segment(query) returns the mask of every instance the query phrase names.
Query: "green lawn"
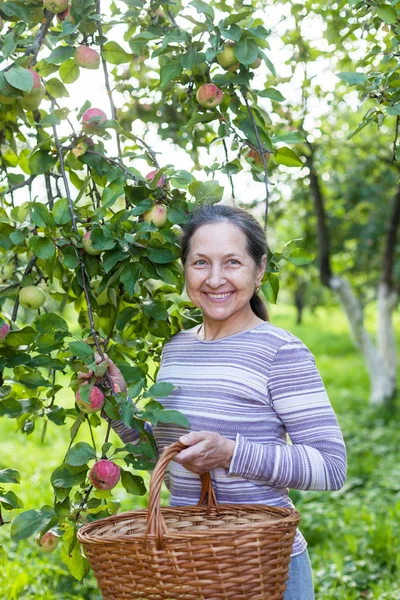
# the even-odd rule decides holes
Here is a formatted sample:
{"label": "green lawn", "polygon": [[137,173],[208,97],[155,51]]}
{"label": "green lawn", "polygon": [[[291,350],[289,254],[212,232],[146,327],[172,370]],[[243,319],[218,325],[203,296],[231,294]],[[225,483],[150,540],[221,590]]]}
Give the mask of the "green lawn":
{"label": "green lawn", "polygon": [[[368,378],[361,358],[351,343],[345,318],[338,309],[319,309],[314,315],[306,312],[303,325],[296,327],[294,310],[289,307],[276,307],[271,310],[271,321],[289,330],[300,337],[313,352],[344,434],[348,452],[349,471],[345,488],[338,492],[291,492],[302,517],[301,528],[307,540],[315,578],[317,600],[345,600],[376,599],[400,600],[400,437],[398,431],[398,418],[385,411],[371,408],[368,404]],[[40,554],[31,540],[15,544],[9,540],[9,525],[0,529],[0,541],[9,556],[0,572],[0,600],[33,599],[37,600],[100,599],[93,577],[88,576],[84,586],[70,577],[56,550],[52,555]],[[14,431],[15,421],[2,419],[0,423],[1,454],[0,465],[19,469],[22,479],[21,490],[15,489],[24,501],[25,509],[36,508],[52,501],[52,491],[49,482],[50,473],[61,462],[68,444],[68,428],[49,426],[44,445],[40,440],[40,430],[27,437]],[[144,498],[128,497],[120,486],[114,494],[119,498],[123,510],[144,506]],[[72,392],[66,388],[63,404],[67,405],[73,402]],[[372,310],[367,316],[372,332],[375,325]],[[96,432],[99,443],[103,434]],[[396,327],[400,333],[400,321]]]}

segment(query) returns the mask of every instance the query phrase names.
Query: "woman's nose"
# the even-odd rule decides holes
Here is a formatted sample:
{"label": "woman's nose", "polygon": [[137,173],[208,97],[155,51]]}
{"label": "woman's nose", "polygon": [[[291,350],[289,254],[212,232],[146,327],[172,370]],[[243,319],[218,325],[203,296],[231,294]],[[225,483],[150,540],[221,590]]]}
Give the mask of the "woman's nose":
{"label": "woman's nose", "polygon": [[220,266],[216,265],[212,265],[208,273],[207,284],[211,287],[216,288],[218,287],[226,281],[226,279],[224,275],[223,270]]}

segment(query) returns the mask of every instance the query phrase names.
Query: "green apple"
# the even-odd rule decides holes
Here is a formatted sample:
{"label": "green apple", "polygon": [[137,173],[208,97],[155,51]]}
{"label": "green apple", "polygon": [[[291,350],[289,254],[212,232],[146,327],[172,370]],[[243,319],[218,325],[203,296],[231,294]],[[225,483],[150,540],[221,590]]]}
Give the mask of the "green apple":
{"label": "green apple", "polygon": [[19,301],[22,306],[27,309],[37,309],[41,307],[44,303],[46,299],[46,296],[43,290],[33,285],[22,287],[19,292]]}
{"label": "green apple", "polygon": [[83,247],[86,253],[92,256],[96,256],[100,255],[103,251],[98,249],[93,248],[93,244],[91,240],[91,233],[90,231],[86,231],[84,235],[83,234],[82,243]]}
{"label": "green apple", "polygon": [[234,48],[236,44],[229,42],[224,45],[224,47],[222,51],[216,55],[216,59],[219,65],[225,69],[229,70],[228,69],[237,65],[237,69],[240,64],[235,55]]}

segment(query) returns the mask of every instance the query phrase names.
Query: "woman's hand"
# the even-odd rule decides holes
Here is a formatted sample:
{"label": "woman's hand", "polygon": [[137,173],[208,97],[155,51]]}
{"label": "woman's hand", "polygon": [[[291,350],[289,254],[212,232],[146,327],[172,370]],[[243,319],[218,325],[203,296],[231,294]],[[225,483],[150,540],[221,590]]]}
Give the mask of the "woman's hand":
{"label": "woman's hand", "polygon": [[[113,386],[115,393],[121,392],[126,393],[127,389],[126,383],[122,374],[120,370],[106,354],[104,354],[104,359],[108,364],[107,372],[111,379]],[[92,378],[94,374],[92,370],[89,370],[88,373],[80,372],[78,374],[78,378],[83,381]],[[100,364],[103,360],[98,353],[95,353],[95,360],[97,364]]]}
{"label": "woman's hand", "polygon": [[192,432],[181,437],[178,441],[190,447],[183,450],[175,457],[174,461],[182,465],[188,470],[199,475],[209,471],[215,468],[220,467],[228,469],[232,458],[235,446],[235,442],[226,438],[215,432],[202,431],[198,432]]}

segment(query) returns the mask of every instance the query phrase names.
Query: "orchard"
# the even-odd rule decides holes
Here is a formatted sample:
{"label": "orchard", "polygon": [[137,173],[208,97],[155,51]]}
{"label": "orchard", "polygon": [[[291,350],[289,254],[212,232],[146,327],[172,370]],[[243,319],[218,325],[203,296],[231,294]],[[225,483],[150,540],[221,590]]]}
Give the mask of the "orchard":
{"label": "orchard", "polygon": [[[173,389],[172,384],[155,383],[163,345],[174,333],[199,323],[200,315],[185,294],[179,246],[180,227],[198,205],[224,202],[255,208],[268,236],[271,217],[275,222],[291,208],[278,190],[280,184],[303,185],[299,173],[305,168],[313,186],[316,168],[313,138],[307,131],[306,104],[312,85],[305,66],[303,96],[291,105],[278,88],[292,79],[280,75],[271,46],[271,30],[263,12],[267,3],[228,1],[159,2],[155,0],[121,0],[109,3],[98,0],[6,0],[0,3],[0,255],[0,416],[12,420],[28,454],[30,439],[39,433],[45,457],[48,432],[69,430],[64,456],[48,480],[54,503],[24,507],[17,488],[29,485],[12,465],[0,462],[0,522],[15,544],[27,539],[44,553],[58,553],[73,577],[84,585],[90,568],[75,536],[85,522],[113,514],[118,508],[118,493],[141,497],[147,493],[143,473],[151,471],[157,459],[154,441],[144,425],[164,422],[185,429],[190,424],[178,411],[164,410],[161,402]],[[275,247],[271,242],[266,272],[261,287],[268,304],[277,304],[280,273],[302,270],[316,258],[303,227],[311,213],[297,207],[290,231]],[[312,56],[312,48],[304,49],[298,39],[302,6],[280,2],[280,11],[293,11],[294,29],[281,37],[292,48],[291,69]],[[113,443],[110,421],[117,418],[140,434],[140,444]],[[106,91],[107,105],[85,98],[85,77],[96,76]],[[127,393],[114,386],[107,372],[107,356],[119,366],[127,383]],[[159,150],[167,142],[190,159],[191,167],[183,168],[176,154]],[[243,176],[256,194],[238,194],[235,185]],[[320,224],[325,211],[315,211],[309,219]]]}

